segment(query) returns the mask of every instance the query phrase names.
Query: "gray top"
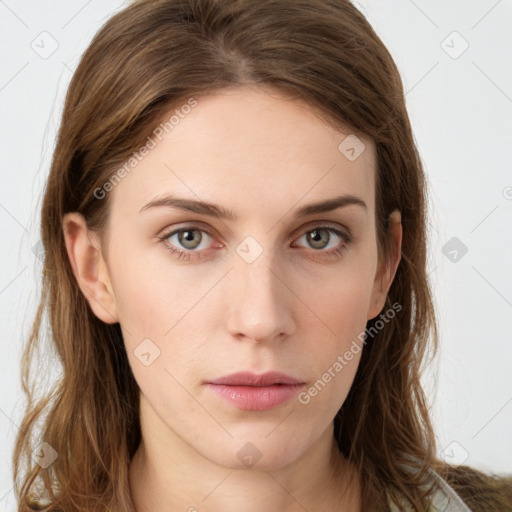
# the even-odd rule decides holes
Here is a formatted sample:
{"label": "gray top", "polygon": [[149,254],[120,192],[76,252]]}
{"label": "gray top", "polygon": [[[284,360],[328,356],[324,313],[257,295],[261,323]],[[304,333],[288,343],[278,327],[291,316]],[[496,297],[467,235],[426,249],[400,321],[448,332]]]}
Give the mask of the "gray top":
{"label": "gray top", "polygon": [[[437,485],[434,491],[432,491],[429,512],[472,512],[472,510],[466,505],[455,491],[439,474],[432,469],[430,471],[432,478],[436,480]],[[397,506],[390,501],[390,512],[400,512]]]}

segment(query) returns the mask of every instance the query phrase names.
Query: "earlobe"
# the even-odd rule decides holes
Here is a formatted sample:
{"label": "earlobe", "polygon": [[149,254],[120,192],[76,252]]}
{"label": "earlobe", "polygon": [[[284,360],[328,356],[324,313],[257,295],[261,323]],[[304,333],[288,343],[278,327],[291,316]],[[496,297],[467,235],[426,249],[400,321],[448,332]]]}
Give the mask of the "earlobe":
{"label": "earlobe", "polygon": [[97,234],[89,229],[83,216],[76,212],[65,214],[62,223],[67,254],[75,277],[80,288],[95,315],[105,323],[112,324],[119,321],[116,306],[115,299],[108,272],[107,266],[102,255],[100,242]]}
{"label": "earlobe", "polygon": [[376,275],[372,292],[371,302],[367,317],[368,320],[376,317],[382,310],[385,304],[387,295],[395,276],[401,257],[402,233],[401,215],[398,210],[394,210],[389,217],[388,237],[390,237],[391,247],[391,253],[381,267]]}

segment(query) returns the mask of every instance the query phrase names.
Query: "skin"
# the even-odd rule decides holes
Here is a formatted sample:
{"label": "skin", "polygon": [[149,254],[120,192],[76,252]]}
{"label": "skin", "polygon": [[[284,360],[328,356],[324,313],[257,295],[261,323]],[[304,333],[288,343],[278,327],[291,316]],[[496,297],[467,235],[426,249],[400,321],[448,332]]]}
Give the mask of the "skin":
{"label": "skin", "polygon": [[[63,224],[67,250],[75,276],[94,313],[106,323],[120,322],[131,368],[141,391],[141,423],[143,440],[130,466],[131,493],[137,511],[246,511],[361,510],[360,478],[353,467],[339,454],[333,436],[333,419],[350,390],[360,358],[360,352],[306,405],[295,399],[268,411],[242,411],[223,401],[204,386],[204,381],[244,370],[259,374],[276,369],[304,381],[308,390],[365,330],[367,321],[381,313],[400,258],[402,231],[399,211],[391,215],[389,232],[395,251],[387,261],[378,262],[375,220],[375,149],[372,141],[361,138],[367,148],[352,162],[337,148],[348,134],[328,126],[306,105],[267,88],[237,87],[200,98],[196,107],[109,193],[110,215],[105,232],[100,235],[88,229],[79,213],[66,213]],[[154,199],[168,194],[215,203],[236,212],[238,220],[220,219],[167,207],[141,208]],[[343,194],[354,194],[368,206],[351,205],[297,219],[293,213],[299,207]],[[133,352],[145,338],[159,348],[161,354],[146,367]],[[255,239],[263,252],[249,264],[236,250],[248,235]],[[352,232],[353,240],[347,244],[339,236],[320,231],[328,239],[316,243],[311,231],[324,225]],[[179,240],[178,235],[161,240],[170,230],[184,227],[209,230],[210,234],[193,231],[202,241]],[[261,458],[249,467],[236,455],[249,442]],[[190,259],[176,257],[165,246],[188,251]],[[343,247],[341,255],[326,254],[336,247]]]}

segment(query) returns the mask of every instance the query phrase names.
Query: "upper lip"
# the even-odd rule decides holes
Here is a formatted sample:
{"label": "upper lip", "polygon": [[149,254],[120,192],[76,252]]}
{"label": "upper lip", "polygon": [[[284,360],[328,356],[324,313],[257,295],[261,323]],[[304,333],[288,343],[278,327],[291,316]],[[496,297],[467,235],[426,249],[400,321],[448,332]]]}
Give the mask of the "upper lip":
{"label": "upper lip", "polygon": [[212,380],[207,382],[211,384],[222,385],[234,385],[257,386],[266,386],[278,384],[286,384],[290,385],[299,384],[303,384],[303,382],[288,375],[277,371],[271,371],[259,375],[249,372],[239,372]]}

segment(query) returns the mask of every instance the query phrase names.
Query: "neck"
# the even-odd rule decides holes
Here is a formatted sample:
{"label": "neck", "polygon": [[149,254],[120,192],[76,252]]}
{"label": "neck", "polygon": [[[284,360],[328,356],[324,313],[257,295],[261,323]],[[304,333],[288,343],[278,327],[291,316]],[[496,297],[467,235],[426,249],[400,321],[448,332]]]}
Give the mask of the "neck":
{"label": "neck", "polygon": [[[177,436],[162,422],[155,422],[153,418],[146,425],[142,424],[142,441],[130,464],[130,485],[132,498],[136,512],[167,512],[172,509],[193,512],[221,511],[232,512],[242,510],[246,512],[259,512],[263,510],[289,512],[316,510],[327,512],[345,510],[353,512],[360,510],[360,489],[355,470],[339,452],[333,433],[332,423],[303,455],[288,465],[272,471],[249,469],[230,469],[216,464],[199,453]],[[141,396],[141,408],[145,400]]]}

